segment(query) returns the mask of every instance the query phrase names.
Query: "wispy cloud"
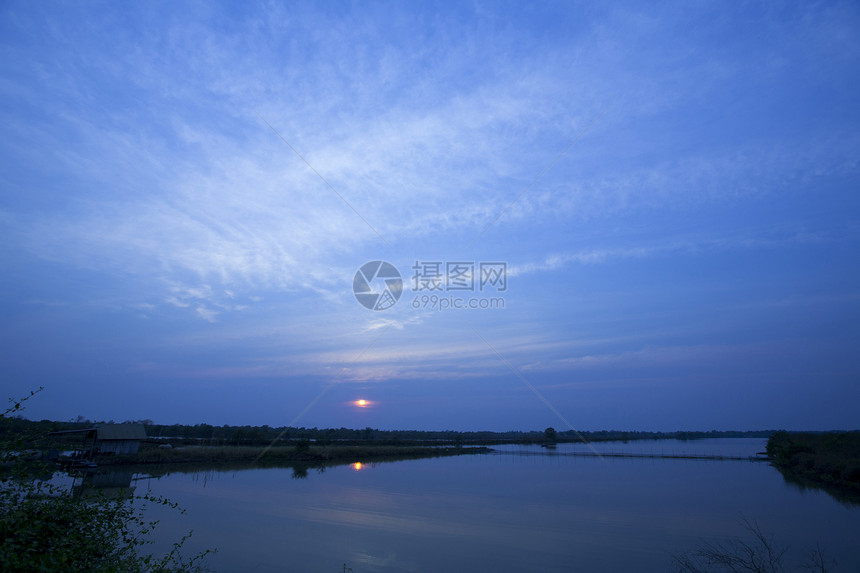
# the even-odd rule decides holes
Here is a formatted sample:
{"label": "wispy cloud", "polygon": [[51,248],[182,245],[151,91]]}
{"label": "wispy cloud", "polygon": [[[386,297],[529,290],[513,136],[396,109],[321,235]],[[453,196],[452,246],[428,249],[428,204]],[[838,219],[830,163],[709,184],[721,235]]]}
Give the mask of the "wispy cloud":
{"label": "wispy cloud", "polygon": [[[621,60],[623,47],[593,30],[587,56],[578,58],[576,89],[558,72],[568,52],[555,48],[544,54],[522,54],[452,92],[431,84],[454,69],[477,71],[483,48],[467,57],[453,47],[443,52],[441,61],[423,70],[421,98],[407,97],[386,86],[400,85],[417,62],[426,62],[429,54],[376,45],[372,50],[344,50],[344,42],[331,42],[335,29],[315,31],[311,38],[321,70],[294,89],[299,78],[263,47],[247,53],[241,45],[241,33],[226,39],[196,24],[179,36],[169,29],[125,57],[141,76],[128,79],[168,111],[142,134],[118,118],[108,121],[86,108],[87,90],[74,75],[58,86],[71,100],[46,102],[49,112],[59,113],[64,140],[77,142],[57,150],[67,169],[103,189],[77,198],[76,210],[20,215],[28,231],[25,245],[42,256],[104,270],[162,276],[167,284],[186,274],[199,282],[217,281],[236,290],[329,288],[327,266],[378,240],[252,113],[259,110],[392,244],[455,233],[468,236],[494,217],[583,124],[603,109],[610,110],[592,135],[507,213],[500,225],[538,224],[552,218],[591,219],[769,191],[788,179],[857,171],[850,136],[756,142],[731,151],[691,152],[654,164],[608,158],[612,170],[575,167],[607,151],[607,138],[616,139],[626,123],[667,110],[688,89],[703,90],[701,81],[714,68],[682,63],[672,76],[679,89],[668,92],[653,85],[653,70],[632,73],[628,89],[608,88],[604,63],[635,70],[635,64]],[[621,11],[617,23],[626,28],[660,31],[660,21]],[[152,65],[159,40],[192,57],[168,60],[164,69]],[[340,30],[360,46],[376,33],[376,23],[365,18],[352,30]],[[295,30],[296,22],[274,9],[265,27]],[[52,40],[59,45],[83,43],[82,37],[56,28]],[[95,68],[108,75],[116,72],[114,59],[96,55]],[[379,105],[371,86],[382,87],[387,105]],[[346,101],[345,86],[358,87],[356,101]],[[202,119],[203,113],[225,116],[226,124]],[[174,85],[177,72],[189,75],[188,85]],[[189,115],[192,99],[200,109]],[[704,82],[717,90],[718,79]]]}
{"label": "wispy cloud", "polygon": [[[102,319],[78,321],[75,333],[109,322],[130,338],[127,364],[144,364],[150,376],[226,380],[342,381],[495,380],[507,375],[496,356],[455,318],[411,310],[407,294],[391,312],[373,313],[358,306],[350,289],[356,268],[368,261],[386,258],[407,274],[414,260],[507,260],[510,282],[504,313],[471,315],[477,329],[515,367],[538,377],[595,368],[705,360],[726,341],[691,316],[733,309],[732,336],[746,337],[748,316],[766,314],[767,303],[824,314],[831,299],[853,306],[856,280],[845,261],[858,245],[856,181],[860,173],[856,76],[860,55],[854,36],[860,17],[853,4],[803,5],[780,11],[745,5],[722,10],[619,4],[580,13],[565,4],[541,7],[453,5],[441,11],[411,4],[384,6],[371,3],[334,12],[314,5],[188,5],[55,9],[34,4],[6,7],[0,22],[0,118],[6,137],[0,141],[0,241],[10,288],[2,292],[21,312],[20,324],[50,315],[62,325],[94,312]],[[596,116],[601,118],[477,241],[472,242]],[[663,328],[689,331],[689,342],[653,333]],[[557,298],[525,289],[543,280],[557,291]],[[260,119],[260,115],[308,161],[312,170]],[[772,325],[762,338],[780,339],[782,332]],[[727,287],[705,296],[712,279]],[[819,323],[805,315],[797,320],[811,329]],[[689,264],[708,277],[681,272]]]}
{"label": "wispy cloud", "polygon": [[651,245],[583,250],[569,253],[552,254],[537,262],[508,265],[507,275],[512,278],[528,274],[560,270],[571,264],[589,265],[632,258],[637,259],[683,253],[691,255],[724,251],[755,249],[771,249],[801,245],[835,243],[851,238],[856,233],[851,229],[839,229],[832,232],[799,232],[786,236],[741,235],[722,237],[693,237],[689,236]]}

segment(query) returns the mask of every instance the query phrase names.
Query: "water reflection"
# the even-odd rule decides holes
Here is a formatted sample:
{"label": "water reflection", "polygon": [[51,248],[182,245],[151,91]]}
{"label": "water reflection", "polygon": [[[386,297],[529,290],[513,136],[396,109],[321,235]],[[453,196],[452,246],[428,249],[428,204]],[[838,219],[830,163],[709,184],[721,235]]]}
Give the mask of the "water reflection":
{"label": "water reflection", "polygon": [[308,475],[308,466],[297,465],[293,466],[291,478],[294,479],[306,479]]}
{"label": "water reflection", "polygon": [[860,494],[856,490],[852,490],[835,484],[830,484],[812,480],[807,477],[777,467],[786,483],[802,492],[811,491],[823,491],[847,507],[852,508],[860,508]]}
{"label": "water reflection", "polygon": [[85,471],[72,475],[72,495],[81,498],[105,497],[110,498],[128,498],[133,497],[136,487],[133,483],[135,471],[126,467],[117,468],[102,468]]}
{"label": "water reflection", "polygon": [[[860,568],[853,537],[860,528],[860,510],[847,510],[823,494],[786,488],[779,473],[765,463],[614,458],[608,459],[552,455],[448,457],[374,465],[372,473],[362,461],[328,469],[312,479],[289,479],[298,468],[264,468],[216,473],[204,488],[180,472],[151,483],[155,493],[175,499],[188,511],[180,529],[195,529],[195,540],[220,549],[210,565],[220,571],[282,571],[284,539],[288,539],[292,570],[338,571],[344,562],[357,571],[408,571],[491,570],[495,572],[535,570],[552,571],[667,571],[671,565],[671,555],[695,548],[701,540],[737,535],[738,516],[749,516],[783,544],[802,548],[821,540],[846,571]],[[298,471],[307,476],[312,466]]]}
{"label": "water reflection", "polygon": [[370,462],[331,461],[327,462],[255,463],[246,462],[228,463],[207,462],[194,464],[188,463],[131,465],[94,469],[89,471],[95,473],[120,472],[124,473],[131,472],[138,479],[149,479],[158,480],[164,477],[180,475],[191,475],[194,482],[205,488],[214,480],[245,471],[273,469],[290,470],[294,479],[307,479],[312,469],[316,475],[322,475],[330,468],[347,466],[356,471],[366,470],[381,464],[395,464],[404,460],[423,459],[417,455],[399,457],[391,457]]}

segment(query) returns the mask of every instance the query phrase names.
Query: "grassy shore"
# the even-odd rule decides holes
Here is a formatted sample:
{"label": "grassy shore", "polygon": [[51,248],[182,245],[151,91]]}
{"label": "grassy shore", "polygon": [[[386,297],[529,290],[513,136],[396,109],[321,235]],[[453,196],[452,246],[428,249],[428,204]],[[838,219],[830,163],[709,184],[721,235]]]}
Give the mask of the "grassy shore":
{"label": "grassy shore", "polygon": [[99,465],[163,464],[178,463],[200,464],[223,463],[245,463],[256,462],[268,464],[281,463],[325,464],[331,462],[365,462],[389,459],[423,458],[485,453],[489,449],[481,447],[440,447],[373,445],[353,446],[332,445],[324,446],[301,444],[294,446],[278,446],[269,448],[250,446],[222,446],[218,447],[196,446],[173,448],[142,448],[137,455],[119,456],[99,456],[98,461]]}
{"label": "grassy shore", "polygon": [[792,433],[781,431],[773,434],[767,443],[767,453],[774,466],[778,468],[786,479],[799,485],[824,489],[839,499],[855,504],[860,503],[860,432],[800,433]]}

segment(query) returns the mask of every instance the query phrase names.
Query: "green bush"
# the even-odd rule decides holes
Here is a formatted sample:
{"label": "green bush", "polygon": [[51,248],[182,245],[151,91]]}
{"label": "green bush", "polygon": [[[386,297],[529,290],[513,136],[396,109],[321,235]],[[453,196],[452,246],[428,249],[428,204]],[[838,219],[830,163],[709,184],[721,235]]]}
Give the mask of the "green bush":
{"label": "green bush", "polygon": [[[0,482],[0,570],[7,572],[87,572],[104,573],[123,572],[138,573],[195,572],[204,570],[200,562],[208,551],[187,560],[182,557],[181,548],[190,533],[175,544],[170,552],[159,558],[145,554],[141,549],[150,542],[148,537],[158,522],[144,519],[145,508],[153,503],[178,508],[167,499],[147,495],[122,498],[100,496],[84,498],[74,496],[70,488],[61,487],[48,482],[55,472],[52,466],[38,465],[25,461],[17,454],[28,437],[6,435],[0,442],[0,458],[4,467]],[[0,422],[7,420],[9,415],[20,410],[24,401],[36,393],[32,392],[25,400],[12,401],[12,406],[0,415]]]}

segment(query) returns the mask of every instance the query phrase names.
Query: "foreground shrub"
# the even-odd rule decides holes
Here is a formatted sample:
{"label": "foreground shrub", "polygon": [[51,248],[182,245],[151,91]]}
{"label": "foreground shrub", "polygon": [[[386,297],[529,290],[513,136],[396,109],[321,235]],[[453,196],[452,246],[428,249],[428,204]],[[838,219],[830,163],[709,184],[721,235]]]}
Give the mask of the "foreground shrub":
{"label": "foreground shrub", "polygon": [[[158,522],[145,520],[145,508],[152,504],[167,505],[181,512],[175,504],[166,499],[152,496],[108,497],[101,495],[84,498],[74,496],[70,487],[57,486],[49,481],[54,475],[53,467],[26,462],[18,453],[24,437],[19,436],[0,442],[0,459],[4,467],[0,482],[0,572],[94,572],[98,573],[129,572],[195,572],[204,570],[200,562],[209,550],[190,559],[182,558],[181,549],[190,533],[173,545],[172,550],[160,558],[145,554],[143,547],[150,544],[149,535]],[[0,417],[0,424],[13,412],[19,411],[25,399],[13,403]]]}

